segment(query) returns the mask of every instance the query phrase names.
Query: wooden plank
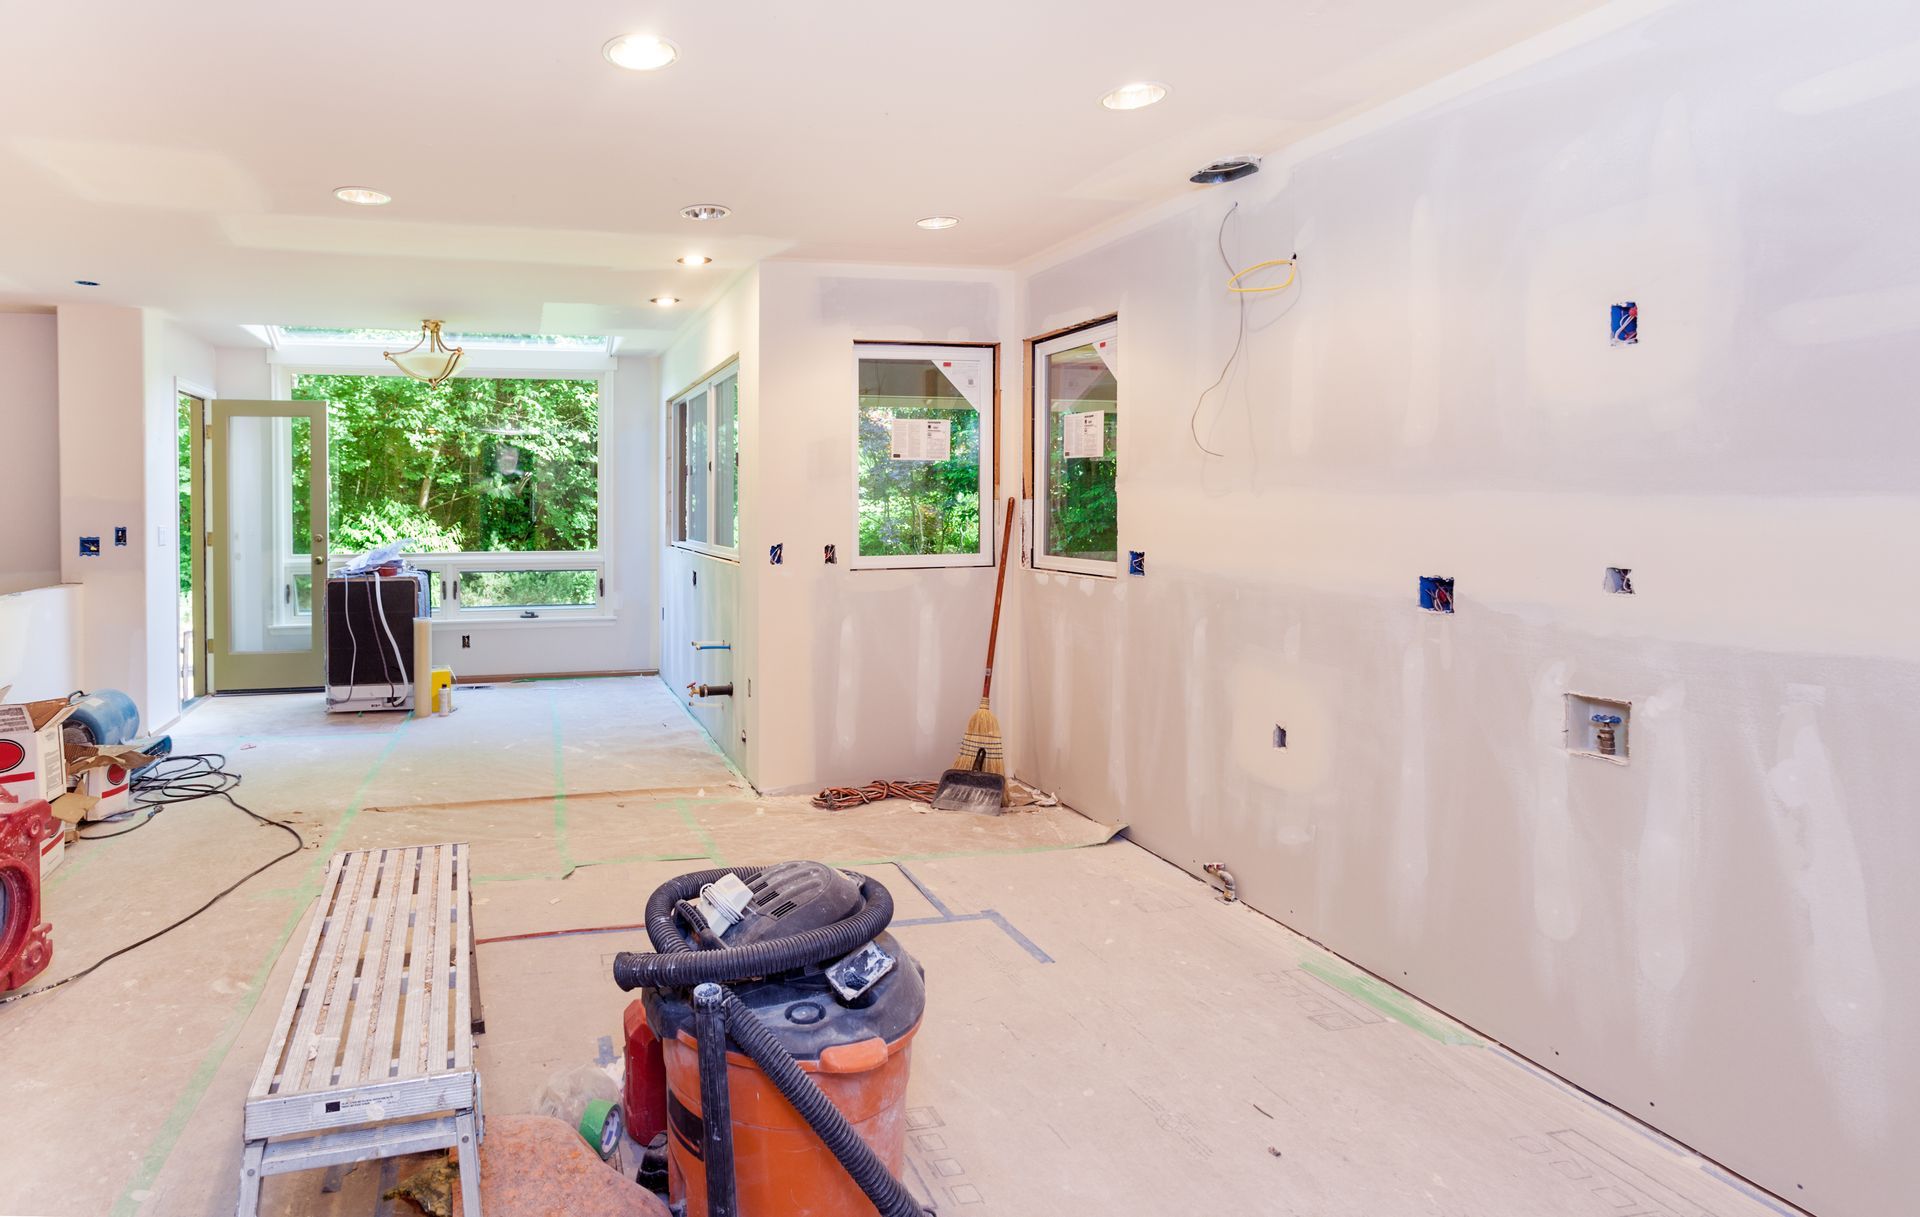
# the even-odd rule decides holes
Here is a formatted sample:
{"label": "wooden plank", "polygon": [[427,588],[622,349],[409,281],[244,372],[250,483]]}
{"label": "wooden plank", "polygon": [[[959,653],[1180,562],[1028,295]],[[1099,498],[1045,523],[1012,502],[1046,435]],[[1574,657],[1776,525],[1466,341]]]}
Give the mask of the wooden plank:
{"label": "wooden plank", "polygon": [[472,999],[474,990],[472,928],[472,903],[470,886],[469,850],[463,843],[445,847],[455,855],[455,888],[450,912],[456,920],[455,937],[450,969],[455,975],[455,1000],[451,1029],[453,1039],[452,1068],[469,1070],[472,1066]]}
{"label": "wooden plank", "polygon": [[365,1080],[365,1058],[383,1007],[398,996],[389,992],[386,963],[391,952],[396,919],[405,902],[398,891],[403,850],[376,850],[374,858],[376,892],[366,935],[359,991],[348,1027],[345,1052],[333,1081],[341,1085],[353,1085]]}
{"label": "wooden plank", "polygon": [[449,957],[454,937],[451,911],[455,905],[453,848],[449,845],[432,847],[440,881],[436,884],[434,953],[430,969],[425,973],[431,986],[426,1065],[428,1073],[444,1072],[451,1067],[449,1032],[450,998],[449,985],[452,975]]}
{"label": "wooden plank", "polygon": [[321,967],[326,972],[326,981],[315,1027],[306,1043],[304,1060],[293,1090],[300,1091],[330,1088],[346,1020],[353,1004],[356,979],[365,938],[365,926],[373,892],[376,869],[368,852],[356,851],[349,864],[354,873],[352,901],[345,916],[334,918],[323,940]]}
{"label": "wooden plank", "polygon": [[430,952],[433,927],[426,913],[432,903],[432,889],[437,880],[437,873],[430,864],[424,849],[415,846],[408,851],[417,870],[419,887],[412,901],[410,942],[404,976],[405,1006],[401,1033],[394,1061],[394,1077],[418,1076],[421,1072],[420,1061],[422,1039],[426,1030],[427,998],[423,991],[421,980],[423,962]]}
{"label": "wooden plank", "polygon": [[330,859],[306,938],[278,1018],[273,1037],[249,1092],[249,1097],[260,1097],[271,1093],[274,1081],[280,1074],[301,1000],[311,984],[316,958],[317,946],[328,918],[346,862],[346,854],[337,853]]}
{"label": "wooden plank", "polygon": [[299,1011],[290,1033],[286,1060],[274,1087],[275,1094],[304,1089],[322,1025],[326,1015],[333,988],[337,983],[337,939],[343,925],[349,918],[364,869],[364,859],[355,852],[341,853],[343,867],[326,916],[322,934],[316,944],[311,976]]}
{"label": "wooden plank", "polygon": [[393,1074],[395,1030],[400,1011],[407,1000],[404,995],[405,963],[419,872],[418,852],[410,849],[393,850],[392,876],[395,892],[396,905],[381,969],[381,999],[378,1018],[357,1075],[361,1081],[384,1081]]}

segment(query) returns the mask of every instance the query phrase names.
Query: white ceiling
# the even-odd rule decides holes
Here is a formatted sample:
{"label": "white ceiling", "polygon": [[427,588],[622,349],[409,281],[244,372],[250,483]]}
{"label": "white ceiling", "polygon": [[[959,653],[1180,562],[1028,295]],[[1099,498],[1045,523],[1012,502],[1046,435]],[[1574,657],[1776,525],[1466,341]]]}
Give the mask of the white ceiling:
{"label": "white ceiling", "polygon": [[[406,327],[429,315],[465,330],[620,332],[631,349],[654,349],[741,268],[763,257],[1002,266],[1188,190],[1185,174],[1216,156],[1274,149],[1590,9],[1600,0],[975,0],[971,3],[606,0],[468,0],[459,4],[270,0],[0,0],[0,308],[92,299],[163,309],[221,343],[242,344],[241,322]],[[680,62],[658,73],[623,72],[599,55],[606,38],[633,29],[661,33],[682,46]],[[1096,103],[1107,89],[1138,78],[1168,82],[1170,98],[1146,110],[1112,113]],[[370,186],[395,196],[385,208],[346,207],[330,195],[340,185]],[[705,225],[680,219],[680,207],[705,200],[733,205],[733,218]],[[913,220],[939,211],[963,218],[956,229],[923,232]],[[673,265],[689,249],[719,259],[701,272]],[[684,298],[670,313],[646,302],[663,292]]]}

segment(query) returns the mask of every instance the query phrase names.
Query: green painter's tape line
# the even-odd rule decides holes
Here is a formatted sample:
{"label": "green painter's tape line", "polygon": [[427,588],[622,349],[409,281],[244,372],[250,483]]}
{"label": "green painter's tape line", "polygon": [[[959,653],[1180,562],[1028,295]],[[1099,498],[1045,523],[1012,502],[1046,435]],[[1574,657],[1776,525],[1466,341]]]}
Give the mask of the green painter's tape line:
{"label": "green painter's tape line", "polygon": [[1332,967],[1312,959],[1301,962],[1302,970],[1376,1009],[1381,1013],[1442,1044],[1482,1046],[1484,1042],[1477,1037],[1426,1015],[1411,998],[1383,982],[1369,976]]}
{"label": "green painter's tape line", "polygon": [[407,717],[374,761],[360,783],[339,824],[322,843],[295,895],[294,909],[212,1047],[201,1060],[141,1158],[139,1166],[111,1209],[111,1217],[134,1217],[142,1204],[136,1193],[147,1193],[163,1170],[187,1124],[198,1107],[259,1000],[276,962],[280,958],[310,903],[319,893],[319,880],[340,839],[361,809],[367,789],[393,752],[412,717]]}
{"label": "green painter's tape line", "polygon": [[550,686],[548,690],[553,746],[554,797],[554,829],[557,849],[562,863],[563,872],[571,872],[574,868],[568,837],[566,784],[565,786],[563,739],[556,692]]}
{"label": "green painter's tape line", "polygon": [[688,803],[704,800],[684,799],[669,800],[685,826],[694,831],[706,848],[706,856],[716,863],[717,868],[729,865],[706,828],[700,824],[689,808]]}

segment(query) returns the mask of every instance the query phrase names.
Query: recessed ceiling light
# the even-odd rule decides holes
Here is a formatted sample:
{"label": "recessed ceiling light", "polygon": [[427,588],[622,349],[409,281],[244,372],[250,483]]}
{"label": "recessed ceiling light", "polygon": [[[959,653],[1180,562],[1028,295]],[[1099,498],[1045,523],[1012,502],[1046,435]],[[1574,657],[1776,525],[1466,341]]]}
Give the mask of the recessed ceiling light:
{"label": "recessed ceiling light", "polygon": [[611,39],[603,47],[603,55],[616,66],[634,71],[648,71],[663,68],[676,61],[680,49],[671,41],[651,34],[629,33]]}
{"label": "recessed ceiling light", "polygon": [[101,284],[97,281],[82,279],[78,279],[73,282],[77,285],[87,287],[97,287]]}
{"label": "recessed ceiling light", "polygon": [[664,307],[670,306],[679,303],[679,298],[669,295],[664,295],[651,298],[651,302],[656,305]]}
{"label": "recessed ceiling light", "polygon": [[939,230],[953,227],[959,223],[958,218],[947,215],[934,215],[919,219],[916,223],[924,229],[933,230]]}
{"label": "recessed ceiling light", "polygon": [[708,265],[714,260],[710,257],[700,254],[687,254],[675,260],[681,265],[691,267],[698,267]]}
{"label": "recessed ceiling light", "polygon": [[709,221],[723,219],[732,214],[732,209],[724,205],[708,203],[689,205],[682,209],[680,214],[686,219],[698,221]]}
{"label": "recessed ceiling light", "polygon": [[362,206],[381,206],[391,202],[391,196],[379,191],[362,187],[340,187],[333,192],[337,200],[347,203]]}
{"label": "recessed ceiling light", "polygon": [[1103,106],[1113,110],[1133,110],[1152,105],[1164,99],[1169,91],[1167,86],[1158,82],[1142,81],[1123,85],[1106,94],[1100,99]]}

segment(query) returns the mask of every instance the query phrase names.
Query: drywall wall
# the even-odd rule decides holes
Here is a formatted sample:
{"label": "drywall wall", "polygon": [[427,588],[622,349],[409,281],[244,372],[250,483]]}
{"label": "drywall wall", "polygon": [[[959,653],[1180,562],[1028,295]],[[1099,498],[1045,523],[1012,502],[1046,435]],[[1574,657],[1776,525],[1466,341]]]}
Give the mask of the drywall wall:
{"label": "drywall wall", "polygon": [[[808,789],[888,778],[932,778],[951,764],[968,717],[977,704],[993,590],[993,568],[855,569],[854,457],[857,389],[854,344],[861,341],[997,343],[1009,331],[1012,278],[1006,272],[867,267],[770,262],[762,266],[760,299],[761,409],[752,473],[757,500],[745,563],[766,604],[780,606],[760,621],[756,692],[768,730],[750,774],[763,789]],[[1019,380],[1018,348],[1010,362],[1002,351],[1001,374]],[[771,566],[765,551],[775,542],[783,544],[784,562]],[[1018,432],[1000,438],[1001,451],[1019,453]],[[835,544],[839,561],[825,564],[824,545]],[[1011,457],[1002,466],[1017,485]]]}
{"label": "drywall wall", "polygon": [[[657,436],[655,498],[663,507],[652,520],[661,555],[661,676],[722,750],[751,777],[760,743],[755,685],[759,588],[739,559],[702,552],[674,543],[678,444],[667,403],[731,361],[738,361],[739,445],[741,468],[737,489],[741,526],[740,555],[751,554],[764,533],[757,516],[763,505],[758,482],[760,442],[760,269],[744,272],[715,303],[692,318],[660,358],[659,392],[653,406]],[[733,696],[696,698],[687,689],[690,682],[733,683]],[[694,650],[695,642],[726,642],[727,649]]]}
{"label": "drywall wall", "polygon": [[[147,599],[147,556],[141,540],[147,536],[146,367],[146,324],[139,309],[90,304],[60,306],[57,327],[59,402],[60,540],[63,581],[86,585],[81,601],[82,688],[121,688],[140,705],[145,722],[159,723],[150,704]],[[99,556],[80,556],[80,537],[99,538]],[[113,545],[114,528],[127,528],[129,545]]]}
{"label": "drywall wall", "polygon": [[[1902,1135],[1920,1124],[1920,955],[1912,950],[1920,777],[1920,643],[1910,625],[1920,577],[1901,555],[1920,520],[1920,425],[1908,399],[1920,338],[1920,236],[1906,218],[1920,171],[1903,149],[1920,117],[1920,10],[1892,4],[1700,0],[1661,7],[1540,55],[1504,57],[1505,73],[1349,127],[1106,244],[1025,268],[1022,325],[1033,334],[1113,311],[1120,316],[1121,548],[1147,551],[1149,575],[1109,580],[1020,572],[1019,661],[1007,714],[1018,771],[1186,867],[1225,859],[1248,901],[1800,1205],[1824,1214],[1889,1214],[1910,1208]],[[1300,252],[1299,288],[1249,300],[1246,346],[1225,390],[1195,404],[1230,356],[1238,321],[1215,240],[1232,203],[1224,241],[1233,265]],[[1628,763],[1570,755],[1564,738],[1569,691],[1633,703]],[[1458,579],[1454,615],[1415,607],[1419,575]],[[1609,305],[1640,305],[1640,344],[1611,346]],[[1603,591],[1606,566],[1632,567],[1634,596]]]}
{"label": "drywall wall", "polygon": [[48,313],[0,313],[0,432],[6,435],[6,494],[11,505],[6,524],[0,528],[0,593],[59,582],[60,574],[57,516],[59,488],[56,318]]}
{"label": "drywall wall", "polygon": [[0,594],[0,687],[8,690],[2,700],[15,702],[64,697],[80,686],[80,602],[85,590],[77,585],[55,585]]}
{"label": "drywall wall", "polygon": [[[135,700],[149,729],[166,725],[178,715],[176,542],[174,538],[177,455],[175,384],[182,380],[209,387],[215,372],[213,349],[156,313],[110,305],[62,305],[57,320],[61,564],[63,581],[87,585],[88,594],[80,598],[81,686],[120,688]],[[98,537],[98,556],[81,555],[80,537]],[[124,528],[125,544],[116,544],[116,529]]]}

